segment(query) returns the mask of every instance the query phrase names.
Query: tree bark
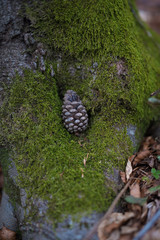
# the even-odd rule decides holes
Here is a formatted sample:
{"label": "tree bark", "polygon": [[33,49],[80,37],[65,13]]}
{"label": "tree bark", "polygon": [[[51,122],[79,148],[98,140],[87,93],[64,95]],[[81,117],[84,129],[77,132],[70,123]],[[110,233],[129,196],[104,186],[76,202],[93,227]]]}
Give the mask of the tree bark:
{"label": "tree bark", "polygon": [[[1,127],[0,138],[2,147],[0,160],[5,177],[5,183],[1,206],[0,226],[16,232],[20,229],[23,239],[78,239],[82,239],[88,230],[99,218],[112,201],[113,195],[117,193],[120,187],[119,170],[124,168],[126,159],[133,153],[153,117],[157,116],[157,111],[151,109],[147,102],[151,93],[159,87],[158,77],[160,73],[159,66],[160,61],[159,52],[158,37],[153,33],[141,22],[132,1],[90,1],[86,2],[82,0],[72,1],[64,1],[52,0],[45,2],[32,1],[24,6],[22,1],[0,0],[1,4],[0,15],[0,50],[1,66],[0,81]],[[76,136],[67,132],[63,125],[61,114],[61,106],[63,102],[63,97],[68,88],[76,91],[86,108],[89,116],[89,125],[87,131]],[[4,85],[10,88],[9,93]]]}

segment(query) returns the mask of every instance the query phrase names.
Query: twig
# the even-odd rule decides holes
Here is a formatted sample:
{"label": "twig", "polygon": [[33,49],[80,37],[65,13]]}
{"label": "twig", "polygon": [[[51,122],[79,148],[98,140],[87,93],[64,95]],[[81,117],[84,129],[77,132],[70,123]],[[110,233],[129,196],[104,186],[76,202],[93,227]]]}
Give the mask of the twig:
{"label": "twig", "polygon": [[102,221],[108,217],[113,211],[115,207],[119,200],[125,192],[129,186],[133,177],[131,177],[124,187],[117,196],[114,200],[113,202],[106,213],[105,214],[93,227],[85,237],[83,240],[90,240],[97,231],[98,227]]}
{"label": "twig", "polygon": [[159,89],[154,92],[149,95],[152,96],[156,95],[160,93],[160,89]]}
{"label": "twig", "polygon": [[158,211],[153,217],[142,229],[143,230],[140,230],[138,234],[132,239],[134,240],[140,240],[150,229],[156,222],[158,219],[159,217],[160,219],[160,208]]}

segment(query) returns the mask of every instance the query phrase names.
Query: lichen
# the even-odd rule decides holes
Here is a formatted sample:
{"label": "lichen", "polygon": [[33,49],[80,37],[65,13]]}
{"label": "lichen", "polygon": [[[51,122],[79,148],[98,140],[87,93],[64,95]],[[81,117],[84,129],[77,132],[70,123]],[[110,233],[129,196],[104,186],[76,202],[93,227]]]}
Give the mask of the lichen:
{"label": "lichen", "polygon": [[[128,123],[141,127],[143,134],[151,119],[156,116],[152,109],[147,105],[147,100],[150,94],[160,86],[158,77],[160,73],[159,65],[160,59],[157,46],[153,40],[147,33],[147,28],[142,26],[135,16],[134,7],[125,0],[117,1],[102,0],[88,1],[78,0],[68,1],[50,0],[46,1],[34,1],[30,7],[27,6],[27,15],[30,19],[37,38],[50,48],[50,61],[55,67],[58,63],[55,78],[50,78],[49,67],[44,74],[39,72],[25,71],[23,78],[17,75],[11,88],[7,103],[3,108],[2,115],[8,120],[2,122],[3,137],[12,147],[12,152],[18,170],[21,187],[27,189],[28,198],[35,195],[48,200],[50,216],[58,221],[62,214],[75,214],[79,212],[90,212],[94,210],[103,211],[110,203],[113,191],[106,187],[105,171],[110,172],[114,166],[123,169],[127,157],[133,153],[133,147],[127,132]],[[78,93],[88,112],[90,118],[88,130],[79,137],[69,134],[63,126],[61,118],[61,97],[67,89],[72,89]],[[84,158],[88,160],[84,166]],[[92,67],[96,61],[97,67]]]}

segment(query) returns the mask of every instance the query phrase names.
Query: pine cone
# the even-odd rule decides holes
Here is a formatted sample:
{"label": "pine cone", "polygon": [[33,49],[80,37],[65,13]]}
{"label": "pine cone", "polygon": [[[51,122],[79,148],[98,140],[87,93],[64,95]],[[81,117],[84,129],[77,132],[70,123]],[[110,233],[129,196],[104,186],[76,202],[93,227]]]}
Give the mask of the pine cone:
{"label": "pine cone", "polygon": [[62,113],[64,124],[67,130],[71,133],[75,133],[85,131],[88,125],[88,115],[85,108],[80,100],[80,98],[77,94],[77,93],[72,90],[68,90],[64,96],[64,100],[62,108]]}

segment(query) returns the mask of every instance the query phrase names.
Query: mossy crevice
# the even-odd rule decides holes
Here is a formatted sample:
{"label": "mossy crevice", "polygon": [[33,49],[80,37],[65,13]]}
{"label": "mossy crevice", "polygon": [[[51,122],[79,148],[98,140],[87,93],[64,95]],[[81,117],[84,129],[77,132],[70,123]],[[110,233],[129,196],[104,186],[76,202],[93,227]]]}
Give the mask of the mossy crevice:
{"label": "mossy crevice", "polygon": [[[103,211],[110,204],[112,193],[110,189],[106,190],[105,177],[104,171],[110,172],[113,167],[123,168],[126,160],[133,151],[133,145],[127,133],[128,123],[141,127],[143,133],[147,127],[150,120],[155,116],[155,112],[147,105],[147,100],[150,94],[160,86],[158,77],[160,73],[159,65],[160,59],[157,47],[141,26],[133,14],[132,10],[127,1],[85,1],[81,0],[73,1],[48,0],[50,1],[34,1],[31,7],[27,7],[27,15],[31,20],[37,39],[46,44],[50,50],[50,62],[55,68],[55,78],[51,78],[49,69],[46,65],[46,72],[43,74],[39,72],[24,71],[24,77],[16,76],[8,97],[8,102],[3,106],[2,115],[8,120],[2,122],[2,138],[8,141],[15,155],[14,159],[19,173],[20,185],[28,190],[28,197],[35,195],[48,200],[50,215],[58,220],[61,214],[75,214],[79,212],[90,212],[94,210]],[[67,89],[74,89],[80,96],[89,113],[90,118],[88,130],[79,137],[69,134],[63,126],[61,118],[61,108],[62,102],[58,94],[62,97]],[[88,158],[85,168],[83,160],[88,153]],[[108,190],[110,194],[106,195]]]}

